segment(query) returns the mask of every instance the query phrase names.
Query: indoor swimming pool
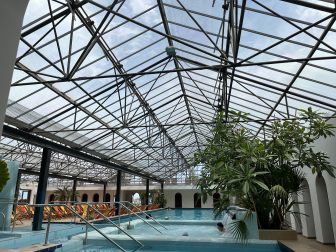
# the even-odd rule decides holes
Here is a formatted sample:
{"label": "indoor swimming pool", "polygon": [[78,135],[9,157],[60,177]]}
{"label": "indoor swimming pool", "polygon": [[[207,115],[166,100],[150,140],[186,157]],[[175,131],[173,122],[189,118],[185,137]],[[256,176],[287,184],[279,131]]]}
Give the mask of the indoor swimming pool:
{"label": "indoor swimming pool", "polygon": [[[251,238],[246,245],[242,245],[236,242],[232,237],[229,232],[222,233],[217,230],[216,223],[221,220],[226,216],[215,218],[211,209],[169,209],[149,212],[156,219],[152,220],[145,220],[149,222],[148,224],[143,220],[134,216],[130,218],[126,217],[122,219],[121,227],[136,239],[142,243],[145,247],[139,248],[137,244],[129,239],[125,234],[118,232],[117,228],[109,227],[101,221],[99,225],[104,232],[116,242],[128,251],[151,252],[205,252],[203,251],[212,252],[230,251],[253,252],[277,252],[292,251],[275,241],[262,241],[258,239],[256,234],[251,234]],[[89,231],[87,238],[87,242],[85,246],[78,247],[78,245],[71,250],[67,249],[67,244],[57,251],[91,252],[106,251],[121,251],[112,245],[103,237],[95,231]],[[85,238],[85,234],[80,234],[72,237],[72,245],[77,241],[83,241]],[[251,227],[251,231],[258,232],[256,228]],[[154,222],[157,221],[165,227]],[[130,224],[131,228],[127,228]],[[155,227],[154,229],[149,224]]]}
{"label": "indoor swimming pool", "polygon": [[[253,229],[252,236],[247,245],[243,246],[235,241],[228,232],[220,233],[215,226],[218,221],[222,221],[225,216],[215,219],[211,209],[167,209],[163,210],[153,211],[148,212],[156,219],[150,220],[145,219],[144,213],[139,213],[140,218],[135,215],[129,216],[127,215],[120,218],[120,227],[138,241],[142,243],[145,247],[141,247],[134,241],[107,222],[98,221],[93,225],[127,251],[152,252],[205,252],[239,251],[246,252],[272,252],[291,251],[280,247],[277,241],[260,241],[255,235],[258,229]],[[58,252],[98,252],[111,251],[120,252],[122,251],[112,244],[96,230],[89,228],[86,242],[85,225],[83,224],[52,224],[49,239],[50,243],[62,244],[62,247],[55,250]],[[13,237],[0,238],[0,247],[5,248],[15,248],[24,247],[36,243],[43,243],[45,235],[45,230],[33,232],[26,228],[16,231],[17,236]],[[113,218],[113,222],[119,226],[119,218]],[[127,228],[131,223],[131,229]]]}

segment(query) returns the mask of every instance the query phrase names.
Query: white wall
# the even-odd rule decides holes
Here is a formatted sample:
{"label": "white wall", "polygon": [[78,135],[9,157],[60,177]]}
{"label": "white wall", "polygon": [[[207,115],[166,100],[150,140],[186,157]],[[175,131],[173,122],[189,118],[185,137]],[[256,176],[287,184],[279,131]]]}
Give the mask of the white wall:
{"label": "white wall", "polygon": [[[92,202],[93,200],[93,195],[96,193],[100,194],[99,195],[99,201],[103,201],[103,185],[91,185],[93,186],[88,186],[82,187],[78,186],[76,191],[78,192],[78,196],[77,201],[81,201],[82,196],[85,192],[88,196],[88,202]],[[122,201],[124,200],[131,201],[131,195],[136,192],[144,192],[146,187],[142,186],[122,186],[121,189],[121,196],[120,200]],[[111,202],[115,201],[114,200],[114,196],[116,193],[116,189],[115,185],[108,185],[106,189],[106,193],[109,193],[111,196]],[[54,193],[57,189],[56,187],[48,187],[47,190],[46,196],[45,203],[48,203],[49,197],[50,195]],[[161,188],[158,186],[151,186],[150,185],[149,190],[155,190]]]}
{"label": "white wall", "polygon": [[[305,172],[307,181],[309,186],[309,190],[312,204],[312,213],[314,220],[314,227],[310,227],[309,232],[308,230],[303,232],[303,235],[308,236],[313,235],[315,230],[316,236],[316,240],[322,243],[330,244],[331,243],[335,243],[336,237],[336,202],[335,198],[336,192],[336,180],[329,175],[325,172],[322,173],[322,176],[325,183],[327,193],[325,197],[321,194],[321,190],[318,190],[316,186],[317,178],[316,174],[312,174],[310,168],[305,168]],[[315,144],[314,148],[319,151],[326,152],[329,157],[332,164],[336,167],[336,137],[326,139],[319,139]],[[304,227],[309,226],[309,223],[305,217],[301,217],[302,225]],[[336,120],[332,118],[331,122],[336,126]],[[319,178],[318,184],[321,185],[322,178]],[[302,205],[299,209],[303,210]],[[328,212],[328,211],[330,211],[330,216]],[[308,208],[308,212],[310,211]]]}
{"label": "white wall", "polygon": [[[182,196],[183,208],[194,208],[194,194],[200,191],[196,189],[191,185],[175,185],[171,186],[164,186],[164,193],[167,200],[167,207],[175,208],[175,194],[179,192]],[[98,193],[100,197],[100,201],[104,200],[103,199],[103,186],[97,185],[99,186],[95,186],[77,187],[77,191],[79,195],[77,200],[80,201],[83,194],[86,193],[88,196],[88,201],[92,202],[94,193]],[[145,191],[145,188],[142,186],[136,187],[138,186],[123,186],[121,189],[121,200],[126,200],[131,201],[131,195],[136,192],[140,193]],[[213,208],[213,200],[210,196],[205,204],[202,203],[202,208]],[[115,186],[108,186],[106,192],[111,194],[111,202],[113,202],[113,198],[115,194]],[[46,204],[48,201],[50,195],[58,188],[54,187],[48,187],[46,195]],[[150,190],[160,189],[159,187],[155,186],[150,186]],[[36,195],[36,188],[35,193]]]}
{"label": "white wall", "polygon": [[[182,186],[171,185],[173,186],[165,186],[164,189],[164,193],[167,199],[167,207],[175,208],[175,194],[177,193],[181,193],[182,197],[182,207],[185,208],[194,208],[194,194],[201,191],[194,188],[190,185]],[[212,208],[213,206],[212,197],[208,197],[208,199],[206,203],[204,205],[202,201],[202,208]]]}
{"label": "white wall", "polygon": [[15,62],[16,58],[17,50],[19,43],[20,36],[23,19],[26,9],[29,0],[2,0],[0,10],[0,28],[2,35],[0,41],[0,85],[0,135],[2,135],[3,124],[5,117],[5,113],[7,106],[8,97],[13,73],[13,69]]}

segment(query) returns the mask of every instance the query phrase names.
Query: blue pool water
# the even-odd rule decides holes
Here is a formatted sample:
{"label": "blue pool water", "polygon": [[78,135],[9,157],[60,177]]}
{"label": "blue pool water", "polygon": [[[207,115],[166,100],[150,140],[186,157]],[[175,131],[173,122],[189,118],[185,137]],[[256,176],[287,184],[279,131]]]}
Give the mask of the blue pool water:
{"label": "blue pool water", "polygon": [[203,222],[199,223],[194,221],[185,222],[187,221],[178,222],[174,221],[161,221],[160,223],[164,225],[166,229],[158,225],[153,222],[149,222],[152,224],[158,229],[162,232],[162,234],[153,228],[149,227],[146,223],[139,223],[134,225],[134,229],[127,230],[128,233],[132,235],[154,235],[163,236],[161,235],[168,236],[181,236],[186,234],[190,237],[223,237],[224,233],[219,232],[216,226],[216,222],[213,221],[209,222]]}
{"label": "blue pool water", "polygon": [[[244,245],[233,243],[200,242],[194,241],[175,241],[163,242],[165,241],[155,242],[148,243],[144,243],[144,247],[135,251],[142,252],[206,252],[269,252],[282,252],[279,247],[278,242],[268,242],[267,244],[251,243]],[[91,244],[74,251],[79,252],[114,252],[118,251],[118,250],[109,246],[103,245]],[[129,247],[127,251],[133,251],[134,248]]]}
{"label": "blue pool water", "polygon": [[[261,241],[257,239],[250,239],[246,246],[235,241],[229,233],[221,233],[216,229],[216,224],[219,220],[223,221],[223,215],[215,218],[212,209],[171,209],[167,210],[150,211],[151,215],[159,222],[164,225],[167,229],[163,228],[152,220],[146,220],[162,232],[161,234],[146,224],[136,216],[132,216],[130,222],[133,228],[129,229],[126,228],[130,219],[127,217],[121,218],[121,227],[136,239],[145,245],[144,247],[139,249],[136,244],[123,234],[119,234],[115,228],[108,227],[107,223],[101,222],[96,225],[101,227],[105,234],[127,250],[130,251],[149,252],[218,252],[224,251],[243,252],[282,252],[291,250],[284,250],[280,248],[277,241]],[[96,232],[89,232],[87,245],[70,250],[65,247],[63,251],[88,252],[120,251],[109,243],[109,242]],[[73,240],[83,240],[84,234],[75,236]],[[116,218],[115,222],[120,221]],[[185,232],[189,235],[184,236]],[[144,218],[143,214],[139,215]]]}
{"label": "blue pool water", "polygon": [[[158,221],[166,226],[167,231],[152,221],[149,221],[163,233],[161,234],[151,228],[134,215],[131,218],[134,225],[134,229],[127,230],[126,228],[129,220],[128,216],[121,218],[121,226],[135,238],[145,245],[142,249],[135,250],[141,252],[220,252],[224,251],[243,252],[278,252],[291,251],[281,249],[276,241],[261,241],[257,239],[253,239],[249,240],[248,245],[242,245],[238,243],[229,236],[223,235],[215,228],[219,218],[222,222],[224,217],[215,218],[211,209],[171,209],[169,210],[158,210],[150,211],[151,215]],[[61,224],[52,224],[49,238],[49,242],[56,243],[62,243],[63,247],[56,250],[58,252],[103,252],[105,251],[122,252],[98,233],[90,228],[86,245],[83,243],[85,225]],[[28,228],[18,228],[17,237],[0,237],[0,248],[14,248],[25,247],[34,243],[43,243],[45,235],[45,230],[32,232]],[[117,229],[110,224],[101,221],[95,224],[102,232],[128,251],[133,251],[138,248],[136,243],[126,236],[118,233]],[[114,223],[118,223],[119,218],[113,218]],[[182,236],[186,231],[189,236]]]}
{"label": "blue pool water", "polygon": [[[158,210],[149,212],[155,220],[146,220],[156,227],[158,229],[166,236],[180,236],[185,233],[188,233],[188,236],[197,237],[232,237],[229,231],[225,232],[225,234],[218,232],[216,224],[217,222],[221,221],[226,227],[228,229],[231,218],[228,218],[228,215],[220,216],[215,217],[212,209],[170,209],[168,210]],[[132,235],[160,235],[162,234],[144,222],[145,216],[142,212],[137,215],[134,215],[129,218],[128,216],[120,220],[121,223],[128,223],[130,220],[133,228],[126,231]],[[254,217],[253,220],[248,225],[248,231],[249,229],[248,238],[251,239],[259,239],[256,220]],[[108,222],[101,221],[96,224],[101,227],[101,228],[111,226]],[[111,234],[117,234],[117,229],[106,229],[106,231]],[[242,213],[237,213],[237,218],[241,217]],[[166,229],[159,225],[158,222],[167,227]],[[118,223],[119,219],[113,219],[113,221]],[[121,225],[126,229],[126,224]]]}
{"label": "blue pool water", "polygon": [[221,216],[215,217],[214,212],[213,214],[213,209],[165,209],[167,210],[163,210],[155,211],[151,212],[151,215],[155,218],[159,220],[169,219],[170,220],[215,220],[215,219],[219,220],[223,218],[223,216]]}

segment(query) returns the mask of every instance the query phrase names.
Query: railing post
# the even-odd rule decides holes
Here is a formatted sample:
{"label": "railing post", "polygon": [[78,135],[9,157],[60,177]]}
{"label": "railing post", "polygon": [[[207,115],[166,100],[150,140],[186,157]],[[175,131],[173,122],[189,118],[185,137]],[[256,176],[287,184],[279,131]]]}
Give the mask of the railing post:
{"label": "railing post", "polygon": [[[120,195],[121,197],[121,170],[118,170],[117,173],[117,180],[116,187],[115,202],[120,202],[121,198]],[[120,205],[118,204],[115,205],[116,208],[115,215],[119,215],[120,211]]]}
{"label": "railing post", "polygon": [[149,179],[146,179],[146,189],[145,204],[148,205],[149,203]]}
{"label": "railing post", "polygon": [[49,212],[48,219],[48,223],[46,232],[45,241],[44,245],[47,245],[48,244],[48,240],[50,229],[50,224],[52,212],[52,208],[53,207],[49,206]]}
{"label": "railing post", "polygon": [[[87,243],[88,233],[88,224],[86,224],[86,230],[85,234],[84,245],[88,244]],[[87,207],[86,217],[83,218],[86,218],[87,221],[89,221],[89,209],[90,211],[88,204]]]}

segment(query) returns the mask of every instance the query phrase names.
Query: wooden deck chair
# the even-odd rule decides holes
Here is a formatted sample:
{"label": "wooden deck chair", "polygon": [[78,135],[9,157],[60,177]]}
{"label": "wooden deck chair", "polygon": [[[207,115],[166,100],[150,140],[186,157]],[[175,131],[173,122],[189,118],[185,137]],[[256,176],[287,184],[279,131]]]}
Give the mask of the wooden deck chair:
{"label": "wooden deck chair", "polygon": [[47,220],[49,217],[49,212],[51,217],[51,219],[57,219],[57,215],[56,214],[53,210],[50,212],[50,209],[49,207],[43,207],[43,219]]}
{"label": "wooden deck chair", "polygon": [[33,215],[30,214],[27,208],[27,206],[22,205],[18,205],[16,208],[16,214],[20,215],[23,218],[28,219],[32,217]]}
{"label": "wooden deck chair", "polygon": [[123,215],[128,214],[128,210],[124,208],[121,208],[119,211],[119,215]]}
{"label": "wooden deck chair", "polygon": [[139,207],[141,211],[145,211],[147,209],[147,205],[142,205]]}
{"label": "wooden deck chair", "polygon": [[83,218],[86,219],[88,212],[88,205],[82,205],[83,212],[82,215]]}
{"label": "wooden deck chair", "polygon": [[58,206],[53,206],[52,209],[53,209],[53,213],[55,214],[58,219],[60,219],[64,218],[63,212],[62,212]]}
{"label": "wooden deck chair", "polygon": [[20,221],[22,225],[23,223],[23,216],[22,218],[21,214],[12,212],[11,215],[11,223],[14,223],[14,219],[16,221]]}
{"label": "wooden deck chair", "polygon": [[111,208],[110,208],[106,210],[106,214],[103,214],[108,217],[112,217],[115,216],[115,210],[117,210],[113,207]]}
{"label": "wooden deck chair", "polygon": [[64,217],[69,217],[71,215],[71,211],[70,211],[67,209],[65,208],[67,207],[61,206],[58,207],[60,208],[62,212]]}
{"label": "wooden deck chair", "polygon": [[84,214],[83,213],[83,205],[80,205],[76,204],[75,207],[75,211],[80,215]]}

